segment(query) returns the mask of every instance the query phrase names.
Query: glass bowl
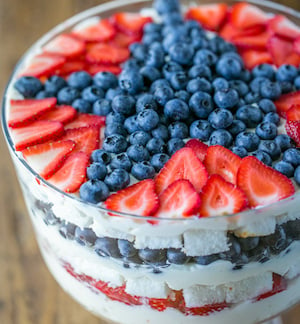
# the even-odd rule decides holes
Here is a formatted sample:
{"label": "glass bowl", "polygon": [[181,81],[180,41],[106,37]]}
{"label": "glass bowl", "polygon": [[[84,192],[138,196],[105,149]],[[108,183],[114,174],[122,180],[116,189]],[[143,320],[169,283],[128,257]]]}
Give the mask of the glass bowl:
{"label": "glass bowl", "polygon": [[[62,192],[40,177],[15,150],[7,123],[9,100],[16,95],[13,85],[22,68],[47,43],[61,33],[68,31],[83,21],[95,16],[108,17],[117,11],[138,12],[142,9],[151,7],[151,1],[134,0],[129,5],[120,0],[104,4],[78,14],[51,30],[31,47],[19,62],[11,77],[4,96],[2,114],[2,126],[34,228],[41,252],[49,269],[62,288],[87,309],[96,315],[112,322],[125,324],[162,323],[257,323],[273,317],[300,301],[300,208],[300,195],[298,194],[268,206],[232,215],[203,218],[164,219],[147,217],[114,212],[113,217],[107,209],[82,201],[78,197]],[[267,12],[283,14],[300,25],[300,14],[292,9],[267,1],[249,1]],[[173,252],[184,251],[185,261],[178,264],[171,262]],[[190,5],[190,1],[182,1],[184,8]],[[124,251],[124,246],[131,247],[131,253]],[[151,253],[156,255],[155,261],[151,261]],[[201,1],[201,3],[212,3],[215,1]],[[225,1],[232,5],[236,1]]]}

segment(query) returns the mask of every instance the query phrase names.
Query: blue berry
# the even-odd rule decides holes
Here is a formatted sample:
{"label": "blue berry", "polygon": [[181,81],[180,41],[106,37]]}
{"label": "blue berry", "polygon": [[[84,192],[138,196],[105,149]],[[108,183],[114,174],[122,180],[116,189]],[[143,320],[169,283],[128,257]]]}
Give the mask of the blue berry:
{"label": "blue berry", "polygon": [[261,89],[261,87],[264,83],[269,82],[270,82],[270,80],[264,77],[255,77],[250,83],[250,88],[253,93],[259,94]]}
{"label": "blue berry", "polygon": [[179,42],[172,45],[169,50],[170,59],[182,65],[189,65],[194,55],[194,50],[190,45],[190,44],[183,42]]}
{"label": "blue berry", "polygon": [[161,106],[165,106],[167,102],[174,98],[174,92],[171,87],[167,86],[163,86],[161,87],[157,87],[155,91],[154,92],[154,97],[157,103]]}
{"label": "blue berry", "polygon": [[105,99],[99,99],[94,102],[92,109],[93,114],[100,116],[107,116],[112,110],[111,106],[111,102],[109,100]]}
{"label": "blue berry", "polygon": [[194,79],[191,79],[187,84],[187,88],[186,86],[187,91],[191,93],[195,93],[201,91],[209,93],[213,92],[212,91],[212,87],[210,82],[204,78],[202,77],[198,77]]}
{"label": "blue berry", "polygon": [[164,14],[168,14],[172,12],[179,12],[180,10],[180,5],[178,0],[155,0],[153,4],[153,6],[157,12],[161,15]]}
{"label": "blue berry", "polygon": [[218,129],[212,132],[210,137],[209,140],[210,145],[221,145],[227,148],[229,148],[231,145],[233,141],[233,138],[231,134],[227,130],[223,129]]}
{"label": "blue berry", "polygon": [[130,144],[134,145],[136,144],[144,146],[148,143],[147,142],[151,139],[151,135],[150,137],[149,133],[142,131],[136,131],[129,136],[129,140]]}
{"label": "blue berry", "polygon": [[163,15],[163,23],[166,25],[179,25],[183,23],[183,18],[180,12],[173,12]]}
{"label": "blue berry", "polygon": [[189,101],[189,104],[190,108],[197,118],[207,118],[208,116],[214,108],[214,104],[212,98],[208,93],[202,92],[197,92],[192,95],[192,96]]}
{"label": "blue berry", "polygon": [[142,38],[142,43],[146,45],[150,45],[155,42],[158,41],[156,42],[161,42],[162,40],[162,38],[161,33],[157,32],[156,33],[152,33],[144,34]]}
{"label": "blue berry", "polygon": [[118,80],[116,76],[112,73],[111,72],[103,71],[104,72],[99,72],[94,75],[93,80],[94,84],[98,87],[102,88],[103,90],[107,90],[111,88],[116,88],[118,84]]}
{"label": "blue berry", "polygon": [[217,79],[216,77],[212,83],[212,85],[215,91],[224,90],[229,89],[230,88],[229,83],[227,80],[221,77],[217,77]]}
{"label": "blue berry", "polygon": [[145,60],[148,49],[148,48],[145,44],[139,43],[132,43],[129,48],[132,56],[134,58],[138,61],[142,62]]}
{"label": "blue berry", "polygon": [[249,88],[247,84],[241,80],[233,80],[229,82],[230,89],[231,88],[237,91],[239,96],[242,97],[243,97],[249,92]]}
{"label": "blue berry", "polygon": [[133,165],[131,172],[134,177],[139,180],[150,179],[154,178],[155,174],[155,170],[153,166],[147,161],[142,161]]}
{"label": "blue berry", "polygon": [[240,76],[242,70],[242,66],[239,60],[234,57],[232,57],[228,55],[224,55],[217,61],[216,68],[216,72],[217,72],[219,76],[223,77],[227,80],[238,79]]}
{"label": "blue berry", "polygon": [[272,112],[276,112],[276,107],[275,105],[271,100],[267,99],[261,99],[258,103],[259,108],[263,111],[261,112],[267,113]]}
{"label": "blue berry", "polygon": [[170,83],[173,89],[176,90],[184,90],[186,87],[188,83],[188,78],[185,72],[183,71],[178,71],[180,72],[175,72],[171,75],[170,79]]}
{"label": "blue berry", "polygon": [[162,26],[162,24],[158,23],[151,22],[153,23],[148,23],[144,26],[143,31],[145,33],[152,33],[161,32]]}
{"label": "blue berry", "polygon": [[156,111],[157,109],[157,105],[153,95],[148,93],[146,93],[139,96],[136,102],[136,112],[138,113],[146,109],[152,109]]}
{"label": "blue berry", "polygon": [[298,70],[295,66],[288,64],[282,64],[278,69],[276,75],[276,79],[279,81],[283,81],[294,82],[295,79],[298,75]]}
{"label": "blue berry", "polygon": [[235,143],[236,146],[241,146],[245,148],[248,152],[251,152],[257,149],[260,142],[260,140],[259,138],[255,133],[247,131],[243,131],[236,136]]}
{"label": "blue berry", "polygon": [[214,97],[214,101],[218,108],[231,109],[235,107],[239,102],[239,96],[238,92],[234,89],[232,89],[228,88],[230,89],[219,90],[215,92]]}
{"label": "blue berry", "polygon": [[146,58],[145,59],[145,63],[147,66],[151,66],[156,68],[159,69],[164,65],[165,61],[165,54],[163,49],[161,48],[150,47],[147,52]]}
{"label": "blue berry", "polygon": [[279,83],[267,80],[261,84],[260,90],[260,94],[262,98],[271,99],[269,100],[274,100],[278,99],[281,95],[281,87]]}
{"label": "blue berry", "polygon": [[52,75],[54,76],[50,76],[45,82],[44,86],[46,91],[48,91],[56,93],[61,89],[67,86],[67,83],[64,78],[60,77],[56,75]]}
{"label": "blue berry", "polygon": [[152,130],[152,129],[156,128],[159,122],[159,116],[155,110],[151,109],[146,109],[138,113],[137,118],[137,122],[140,128],[145,131],[147,132]]}
{"label": "blue berry", "polygon": [[281,93],[284,94],[294,91],[294,87],[292,82],[286,81],[278,81],[279,84],[281,89]]}
{"label": "blue berry", "polygon": [[218,59],[216,55],[211,51],[207,49],[200,49],[195,53],[193,61],[195,65],[198,65],[203,64],[210,67],[215,65]]}
{"label": "blue berry", "polygon": [[283,154],[283,155],[282,159],[287,162],[291,163],[294,167],[298,167],[300,164],[300,149],[298,148],[288,148]]}
{"label": "blue berry", "polygon": [[182,139],[176,138],[171,138],[167,143],[167,151],[169,156],[171,156],[178,150],[184,147],[185,145],[185,144]]}
{"label": "blue berry", "polygon": [[127,151],[127,155],[128,155],[130,159],[136,162],[146,161],[150,159],[149,153],[147,150],[147,149],[140,145],[135,144],[128,147]]}
{"label": "blue berry", "polygon": [[110,100],[108,101],[112,101],[114,97],[121,94],[125,94],[125,90],[124,92],[121,88],[118,87],[113,89],[112,88],[108,89],[105,95],[105,99]]}
{"label": "blue berry", "polygon": [[266,121],[265,121],[261,123],[256,127],[256,134],[262,139],[266,140],[270,140],[274,139],[277,135],[277,127],[274,123]]}
{"label": "blue berry", "polygon": [[278,171],[283,174],[289,178],[293,177],[294,175],[294,168],[292,164],[288,162],[282,161],[280,161],[274,164],[274,169]]}
{"label": "blue berry", "polygon": [[159,70],[156,68],[152,66],[146,65],[148,66],[145,66],[140,69],[140,73],[143,77],[144,82],[145,86],[149,86],[155,81],[161,78],[161,74]]}
{"label": "blue berry", "polygon": [[67,223],[64,221],[60,224],[59,229],[60,236],[61,235],[66,239],[73,240],[75,235],[75,231],[77,226],[76,225],[71,223]]}
{"label": "blue berry", "polygon": [[212,132],[213,132],[213,129],[211,125],[208,121],[204,120],[195,120],[190,126],[190,136],[193,138],[197,138],[201,140],[202,141],[208,141]]}
{"label": "blue berry", "polygon": [[119,76],[119,86],[122,90],[126,91],[130,94],[134,95],[138,93],[143,89],[144,85],[143,81],[143,77],[140,73],[135,70],[123,70]]}
{"label": "blue berry", "polygon": [[110,112],[106,117],[106,125],[112,124],[115,123],[120,123],[120,124],[124,123],[124,122],[126,118],[123,114],[114,112],[115,111]]}
{"label": "blue berry", "polygon": [[135,110],[135,100],[132,96],[122,94],[124,95],[119,95],[115,96],[113,100],[111,105],[114,112],[119,113],[125,115],[131,115]]}
{"label": "blue berry", "polygon": [[[136,58],[133,57],[124,62],[122,67],[124,72],[124,70],[132,71],[135,70],[138,74],[138,72],[141,67],[141,62]],[[108,91],[110,90],[109,88]]]}
{"label": "blue berry", "polygon": [[105,128],[105,129],[104,133],[106,137],[112,135],[117,134],[121,135],[125,137],[127,136],[127,132],[123,124],[118,123],[114,123],[112,124],[108,124]]}
{"label": "blue berry", "polygon": [[100,237],[102,238],[97,238],[97,240],[95,242],[94,249],[97,254],[103,257],[108,257],[119,258],[121,257],[120,252],[118,246],[117,239],[109,237]]}
{"label": "blue berry", "polygon": [[154,93],[158,88],[169,87],[170,87],[170,84],[168,80],[166,79],[160,78],[162,79],[159,79],[153,82],[150,87],[150,91],[153,95]]}
{"label": "blue berry", "polygon": [[125,128],[129,134],[131,134],[137,131],[141,130],[141,129],[137,121],[137,115],[132,115],[125,120],[124,125]]}
{"label": "blue berry", "polygon": [[211,69],[207,66],[203,64],[199,64],[191,67],[188,72],[188,76],[192,79],[199,77],[202,77],[208,79],[206,80],[210,80],[212,78],[212,74]]}
{"label": "blue berry", "polygon": [[46,91],[48,90],[43,90],[41,91],[40,91],[36,94],[35,99],[44,99],[46,98],[55,97],[55,93],[54,92]]}
{"label": "blue berry", "polygon": [[248,157],[248,152],[245,147],[241,146],[233,146],[231,150],[232,150],[232,152],[242,158],[246,157],[247,155]]}
{"label": "blue berry", "polygon": [[112,159],[110,165],[110,167],[112,170],[117,169],[123,169],[129,172],[131,170],[132,164],[131,160],[125,152],[115,155]]}
{"label": "blue berry", "polygon": [[154,249],[146,248],[144,249],[140,249],[138,253],[140,258],[146,263],[154,264],[164,262],[166,261],[166,251],[163,249]]}
{"label": "blue berry", "polygon": [[244,98],[244,99],[247,105],[248,104],[258,103],[261,99],[260,93],[248,92],[250,93],[247,93],[245,97]]}
{"label": "blue berry", "polygon": [[98,179],[99,180],[103,180],[105,177],[107,173],[107,169],[105,164],[101,162],[94,162],[87,167],[87,176],[90,180],[94,180]]}
{"label": "blue berry", "polygon": [[263,140],[265,141],[261,141],[258,147],[258,149],[264,151],[270,155],[272,159],[272,160],[276,160],[280,157],[281,151],[279,146],[275,141],[271,140]]}
{"label": "blue berry", "polygon": [[26,98],[32,98],[36,96],[38,92],[39,92],[43,89],[43,85],[39,79],[31,76],[22,76],[14,83],[14,87]]}
{"label": "blue berry", "polygon": [[210,113],[208,117],[208,120],[213,128],[217,129],[226,128],[230,126],[232,124],[233,120],[233,116],[231,112],[227,109],[223,109],[217,108]]}
{"label": "blue berry", "polygon": [[195,262],[200,265],[207,265],[212,263],[220,259],[220,258],[218,254],[210,254],[212,255],[200,256],[194,257]]}
{"label": "blue berry", "polygon": [[115,153],[117,154],[125,151],[127,147],[127,142],[125,137],[121,135],[115,134],[116,135],[112,135],[105,138],[103,144],[103,149],[108,152],[111,153]]}
{"label": "blue berry", "polygon": [[253,76],[256,77],[264,77],[270,80],[274,80],[275,75],[275,71],[274,67],[270,64],[259,64],[261,65],[257,65],[252,71]]}
{"label": "blue berry", "polygon": [[187,138],[189,134],[189,130],[187,125],[185,123],[181,122],[172,122],[168,127],[169,134],[170,138],[179,138],[183,139]]}
{"label": "blue berry", "polygon": [[98,203],[107,199],[110,193],[110,192],[107,185],[102,181],[98,180],[89,180],[81,185],[80,190],[80,198],[88,202],[97,204]]}
{"label": "blue berry", "polygon": [[97,237],[94,231],[90,228],[85,228],[81,229],[80,227],[76,227],[74,235],[75,235],[75,240],[80,244],[84,246],[92,246],[94,245],[97,238]]}
{"label": "blue berry", "polygon": [[171,119],[172,120],[177,121],[186,120],[189,116],[189,108],[186,102],[183,101],[179,99],[174,99],[170,100],[165,104],[164,111],[165,116]]}
{"label": "blue berry", "polygon": [[154,168],[156,172],[159,172],[161,169],[169,159],[169,156],[167,154],[163,153],[157,153],[152,156],[150,162],[151,164]]}
{"label": "blue berry", "polygon": [[300,184],[300,166],[299,166],[297,167],[296,168],[294,174],[294,179],[299,186]]}
{"label": "blue berry", "polygon": [[130,181],[130,179],[129,175],[127,171],[123,169],[115,169],[105,177],[104,181],[105,183],[111,191],[117,191],[125,188],[129,185]]}
{"label": "blue berry", "polygon": [[94,162],[100,162],[106,164],[106,165],[110,163],[111,159],[111,155],[109,153],[102,149],[96,149],[98,150],[94,150],[91,155],[91,160]]}
{"label": "blue berry", "polygon": [[156,128],[151,131],[152,136],[155,138],[160,138],[165,141],[167,141],[169,137],[168,129],[165,125],[161,124],[159,124]]}
{"label": "blue berry", "polygon": [[175,92],[175,97],[188,103],[191,95],[187,91],[183,90],[178,90],[180,91]]}
{"label": "blue berry", "polygon": [[151,155],[159,153],[161,153],[165,152],[166,148],[165,142],[160,138],[151,138],[146,145],[146,148],[150,154]]}
{"label": "blue berry", "polygon": [[77,99],[75,99],[72,103],[72,107],[74,107],[78,112],[83,113],[90,113],[92,112],[92,108],[91,103],[83,99],[79,98]]}
{"label": "blue berry", "polygon": [[278,126],[280,122],[280,118],[278,114],[274,112],[270,112],[268,113],[263,117],[263,121],[266,122],[270,122]]}
{"label": "blue berry", "polygon": [[180,265],[184,264],[188,262],[189,258],[181,249],[169,248],[167,251],[167,257],[168,261],[172,264],[176,264]]}
{"label": "blue berry", "polygon": [[234,137],[238,134],[246,130],[246,125],[240,120],[235,119],[232,123],[227,129]]}
{"label": "blue berry", "polygon": [[294,87],[297,89],[295,90],[300,90],[300,76],[299,76],[295,78],[294,83]]}
{"label": "blue berry", "polygon": [[272,164],[272,159],[270,155],[266,152],[261,150],[258,150],[252,153],[252,155],[256,157],[259,160],[265,164],[269,166],[273,165]]}
{"label": "blue berry", "polygon": [[100,87],[94,86],[89,86],[82,91],[81,95],[83,99],[93,104],[95,101],[104,97],[104,92]]}
{"label": "blue berry", "polygon": [[119,250],[122,256],[127,257],[132,257],[136,255],[138,251],[136,250],[138,249],[134,248],[134,243],[124,239],[118,239],[118,242],[117,242]]}
{"label": "blue berry", "polygon": [[247,127],[252,128],[256,127],[262,120],[263,116],[262,112],[261,111],[258,107],[250,105],[246,105],[241,107],[236,111],[236,119],[243,121]]}
{"label": "blue berry", "polygon": [[91,75],[84,71],[78,71],[70,74],[69,78],[68,76],[68,81],[67,81],[69,85],[70,86],[79,90],[82,90],[87,87],[91,85],[93,81]]}
{"label": "blue berry", "polygon": [[60,90],[59,91],[57,95],[57,100],[58,104],[64,105],[63,104],[67,105],[71,105],[74,101],[76,99],[80,98],[80,91],[75,88],[69,87],[65,87]]}
{"label": "blue berry", "polygon": [[183,70],[182,66],[177,63],[173,61],[168,61],[162,68],[162,72],[164,76],[167,80],[170,80],[171,77],[174,73],[183,71]]}
{"label": "blue berry", "polygon": [[284,134],[280,134],[276,136],[274,140],[279,146],[281,150],[281,152],[285,152],[284,151],[295,146],[294,142],[288,135]]}

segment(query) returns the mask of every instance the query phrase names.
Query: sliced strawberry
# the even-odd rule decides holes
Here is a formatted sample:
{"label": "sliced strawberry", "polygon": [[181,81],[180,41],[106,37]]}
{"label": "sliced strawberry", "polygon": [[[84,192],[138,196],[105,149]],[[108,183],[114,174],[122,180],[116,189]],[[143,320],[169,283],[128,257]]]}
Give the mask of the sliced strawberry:
{"label": "sliced strawberry", "polygon": [[226,22],[223,26],[219,33],[219,35],[223,38],[228,41],[230,41],[235,37],[240,36],[238,37],[247,36],[252,36],[257,35],[262,33],[267,29],[263,26],[255,26],[248,28],[244,30],[239,29],[234,26],[229,22]]}
{"label": "sliced strawberry", "polygon": [[255,26],[266,25],[267,22],[269,18],[268,14],[256,6],[245,2],[241,2],[232,6],[232,8],[230,18],[231,23],[237,28],[241,29],[245,29],[250,28]]}
{"label": "sliced strawberry", "polygon": [[236,213],[244,209],[247,205],[247,198],[244,192],[239,188],[231,183],[224,180],[224,178],[217,174],[212,174],[209,178],[206,184],[203,188],[200,194],[201,201],[201,205],[199,211],[200,217],[216,216],[227,215],[231,214]]}
{"label": "sliced strawberry", "polygon": [[271,36],[268,42],[268,49],[271,56],[275,65],[278,67],[284,64],[290,64],[298,67],[300,63],[300,55],[295,52],[293,42],[287,39],[281,38],[277,36]]}
{"label": "sliced strawberry", "polygon": [[195,190],[192,184],[188,180],[180,179],[174,182],[167,187],[159,196],[160,202],[160,206],[155,216],[169,218],[175,218],[188,217],[194,215],[196,215],[201,203],[199,195]]}
{"label": "sliced strawberry", "polygon": [[238,186],[246,193],[251,207],[264,206],[288,197],[295,193],[295,189],[291,180],[289,179],[281,173],[272,168],[267,166],[256,158],[252,156],[243,158],[238,172],[237,181]]}
{"label": "sliced strawberry", "polygon": [[294,105],[300,105],[300,91],[295,91],[297,92],[294,92],[282,95],[279,99],[274,102],[276,106],[278,115],[279,113],[282,117],[286,118],[286,112]]}
{"label": "sliced strawberry", "polygon": [[69,153],[74,149],[75,145],[73,141],[67,140],[69,141],[63,141],[49,142],[29,147],[22,151],[23,155],[25,159],[32,168],[42,177],[46,179],[53,175],[61,166],[63,162],[66,158]]}
{"label": "sliced strawberry", "polygon": [[98,42],[107,41],[113,38],[116,32],[115,28],[114,27],[110,22],[110,21],[106,19],[101,19],[98,23],[90,25],[80,29],[73,31],[73,34],[78,37],[78,38],[88,42]]}
{"label": "sliced strawberry", "polygon": [[184,147],[176,152],[166,163],[157,176],[155,180],[157,193],[159,194],[169,186],[170,184],[179,179],[184,179],[189,180],[194,187],[197,192],[200,192],[207,180],[208,176],[207,172],[202,162],[198,159],[196,155],[192,149],[188,147]]}
{"label": "sliced strawberry", "polygon": [[229,308],[229,306],[228,304],[224,302],[225,303],[221,303],[209,305],[205,305],[200,307],[186,308],[185,315],[203,316],[207,316],[215,312],[218,312],[223,310],[227,308]]}
{"label": "sliced strawberry", "polygon": [[275,34],[279,36],[294,40],[295,39],[299,37],[300,37],[300,27],[295,24],[285,16],[281,15],[277,15],[269,21],[268,26],[271,31]]}
{"label": "sliced strawberry", "polygon": [[286,112],[286,119],[289,121],[300,121],[300,104],[296,105],[292,105],[291,108],[289,108]]}
{"label": "sliced strawberry", "polygon": [[8,125],[13,128],[23,126],[33,121],[38,119],[39,116],[46,112],[54,109],[56,104],[57,100],[56,98],[47,98],[45,99],[34,99],[12,100],[10,102],[10,112],[9,116]]}
{"label": "sliced strawberry", "polygon": [[64,131],[63,124],[59,122],[49,121],[39,120],[41,121],[36,121],[26,126],[18,128],[12,130],[11,134],[15,145],[16,150],[22,150],[28,147],[36,144],[43,143],[51,139],[55,139],[63,134]]}
{"label": "sliced strawberry", "polygon": [[270,36],[268,32],[266,30],[265,32],[255,35],[243,36],[245,35],[240,35],[232,37],[231,42],[235,44],[238,47],[244,49],[249,49],[264,50],[267,48],[267,44]]}
{"label": "sliced strawberry", "polygon": [[40,119],[45,120],[57,121],[62,123],[64,124],[68,123],[74,119],[76,117],[77,113],[76,109],[71,106],[65,105],[60,105],[58,106],[57,106],[52,110],[45,113],[40,117]]}
{"label": "sliced strawberry", "polygon": [[251,50],[245,50],[241,51],[240,55],[242,56],[244,63],[247,69],[253,69],[255,66],[266,63],[267,64],[272,64],[273,62],[273,60],[269,52],[267,51],[261,51],[255,50],[249,49]]}
{"label": "sliced strawberry", "polygon": [[168,296],[167,298],[148,298],[148,303],[150,307],[160,312],[165,310],[168,308],[175,308],[179,310],[180,312],[185,313],[185,304],[183,295],[182,290],[172,290]]}
{"label": "sliced strawberry", "polygon": [[143,30],[145,24],[152,22],[152,18],[143,16],[138,13],[120,12],[115,14],[111,17],[112,21],[119,30],[127,34],[141,34]]}
{"label": "sliced strawberry", "polygon": [[287,134],[288,135],[293,139],[298,147],[300,147],[300,121],[295,121],[287,120],[285,127]]}
{"label": "sliced strawberry", "polygon": [[99,116],[90,114],[82,113],[81,113],[77,115],[77,116],[74,120],[69,123],[65,125],[65,129],[71,129],[85,127],[92,126],[96,126],[100,127],[105,125],[105,116]]}
{"label": "sliced strawberry", "polygon": [[200,5],[196,7],[192,7],[188,10],[186,14],[186,18],[198,21],[204,28],[215,31],[219,30],[225,20],[227,15],[227,11],[228,7],[226,3],[218,3],[216,4],[212,4]]}
{"label": "sliced strawberry", "polygon": [[43,47],[43,50],[48,53],[56,54],[61,55],[68,58],[71,58],[79,56],[84,53],[85,49],[85,42],[77,38],[76,38],[69,34],[60,34]]}
{"label": "sliced strawberry", "polygon": [[27,67],[21,72],[20,76],[30,76],[39,77],[48,76],[55,72],[58,69],[65,63],[66,59],[66,58],[60,55],[44,53],[34,56]]}
{"label": "sliced strawberry", "polygon": [[300,38],[299,36],[297,39],[296,38],[293,44],[294,46],[294,51],[298,54],[300,55]]}
{"label": "sliced strawberry", "polygon": [[83,152],[89,155],[95,150],[99,148],[100,146],[100,128],[97,126],[88,126],[90,127],[85,127],[70,129],[66,130],[65,134],[62,138],[61,140],[71,140],[75,142],[76,144],[76,148],[75,146],[74,152]]}
{"label": "sliced strawberry", "polygon": [[139,182],[117,192],[108,197],[108,198],[105,202],[106,209],[107,208],[115,211],[145,216],[153,216],[159,207],[159,200],[157,195],[155,192],[155,185],[154,180],[148,179]]}
{"label": "sliced strawberry", "polygon": [[189,147],[193,150],[196,155],[200,160],[202,162],[203,162],[206,155],[207,149],[208,149],[208,145],[199,140],[194,138],[195,139],[190,139],[185,145],[185,147]]}
{"label": "sliced strawberry", "polygon": [[76,59],[72,60],[68,59],[66,63],[56,71],[57,74],[61,76],[66,77],[70,74],[74,72],[75,72],[87,69],[86,68],[86,63],[84,60],[80,59]]}
{"label": "sliced strawberry", "polygon": [[77,152],[69,155],[66,159],[61,168],[51,177],[47,180],[52,184],[61,190],[68,193],[73,193],[77,191],[80,187],[82,183],[86,180],[86,169],[89,163],[89,156],[82,152]]}
{"label": "sliced strawberry", "polygon": [[118,65],[97,64],[88,64],[88,65],[85,69],[89,74],[94,75],[99,72],[110,72],[116,75],[118,75],[120,74],[122,70],[120,66]]}
{"label": "sliced strawberry", "polygon": [[262,294],[255,299],[258,301],[270,297],[287,289],[287,280],[283,277],[277,274],[273,273],[272,275],[273,277],[273,286],[271,291],[267,292]]}
{"label": "sliced strawberry", "polygon": [[118,64],[123,62],[129,58],[130,54],[129,50],[126,48],[122,48],[103,43],[97,43],[99,44],[92,45],[88,50],[86,56],[86,60],[91,63],[115,64]]}
{"label": "sliced strawberry", "polygon": [[217,174],[223,177],[227,181],[236,184],[236,179],[239,167],[242,159],[237,155],[228,149],[220,145],[216,145],[208,147],[206,156],[204,162],[206,168],[209,175]]}
{"label": "sliced strawberry", "polygon": [[114,37],[109,43],[111,45],[118,47],[126,47],[126,48],[130,45],[135,42],[139,42],[141,39],[142,38],[138,35],[129,35],[122,32],[118,32]]}

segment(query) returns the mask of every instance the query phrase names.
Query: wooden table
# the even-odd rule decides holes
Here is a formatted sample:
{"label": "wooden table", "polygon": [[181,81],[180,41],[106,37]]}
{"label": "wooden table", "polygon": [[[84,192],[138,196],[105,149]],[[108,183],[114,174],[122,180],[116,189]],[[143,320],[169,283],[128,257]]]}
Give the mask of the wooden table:
{"label": "wooden table", "polygon": [[[58,286],[48,271],[42,260],[35,240],[34,235],[8,153],[5,142],[1,135],[0,143],[0,242],[0,324],[80,324],[85,323],[94,324],[102,322],[80,307]],[[74,14],[105,1],[87,0],[0,0],[0,38],[1,42],[0,57],[0,92],[3,93],[5,85],[14,66],[18,59],[27,48],[31,44],[52,27]],[[284,324],[300,324],[300,306],[284,316]],[[299,0],[283,0],[278,1],[300,10]]]}

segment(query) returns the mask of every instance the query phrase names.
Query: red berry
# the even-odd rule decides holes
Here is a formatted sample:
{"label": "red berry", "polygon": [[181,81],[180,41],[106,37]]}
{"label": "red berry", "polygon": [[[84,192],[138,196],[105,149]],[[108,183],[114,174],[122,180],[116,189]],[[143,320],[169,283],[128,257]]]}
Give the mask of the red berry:
{"label": "red berry", "polygon": [[275,17],[270,20],[268,24],[268,28],[275,34],[282,37],[294,40],[295,39],[299,37],[300,37],[300,28],[285,16],[281,15],[276,15]]}
{"label": "red berry", "polygon": [[294,105],[300,105],[300,91],[295,91],[297,92],[294,92],[282,95],[279,99],[274,102],[276,106],[278,114],[279,114],[283,117],[286,118],[286,112]]}
{"label": "red berry", "polygon": [[54,109],[43,114],[40,118],[40,119],[45,120],[57,121],[60,122],[64,124],[68,123],[76,117],[77,113],[76,109],[71,106],[65,105],[59,105],[61,106],[56,106]]}
{"label": "red berry", "polygon": [[197,139],[191,139],[186,143],[185,147],[190,147],[194,152],[199,159],[203,162],[206,155],[207,149],[208,149],[208,145],[207,145],[201,141]]}
{"label": "red berry", "polygon": [[152,18],[143,16],[138,13],[120,12],[115,14],[114,14],[111,19],[112,21],[118,29],[127,34],[133,34],[138,35],[142,33],[144,25],[150,22],[152,22]]}

